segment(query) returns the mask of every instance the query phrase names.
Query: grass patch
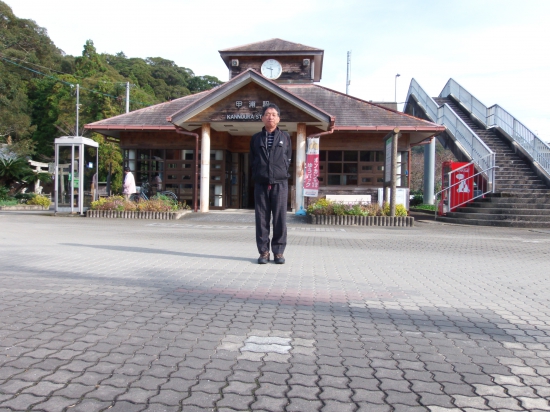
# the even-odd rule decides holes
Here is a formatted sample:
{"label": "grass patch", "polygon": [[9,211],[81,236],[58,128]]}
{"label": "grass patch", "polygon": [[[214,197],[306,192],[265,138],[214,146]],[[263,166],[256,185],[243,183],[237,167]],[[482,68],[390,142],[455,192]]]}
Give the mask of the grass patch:
{"label": "grass patch", "polygon": [[414,209],[418,209],[430,211],[436,211],[437,206],[435,205],[423,204],[418,205],[414,206]]}
{"label": "grass patch", "polygon": [[12,200],[0,200],[0,206],[15,206],[20,205],[19,201],[15,199],[10,199]]}

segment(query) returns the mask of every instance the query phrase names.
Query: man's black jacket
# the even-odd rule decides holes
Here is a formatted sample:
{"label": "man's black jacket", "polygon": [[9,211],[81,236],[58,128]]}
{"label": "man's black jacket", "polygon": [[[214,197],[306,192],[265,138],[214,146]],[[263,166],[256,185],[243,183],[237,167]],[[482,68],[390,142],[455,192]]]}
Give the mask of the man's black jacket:
{"label": "man's black jacket", "polygon": [[250,144],[250,162],[252,169],[252,177],[256,183],[265,184],[270,184],[281,183],[287,181],[289,177],[288,171],[291,159],[292,151],[291,143],[289,135],[285,132],[280,131],[279,128],[276,129],[273,144],[271,150],[267,150],[267,133],[264,127],[262,131],[253,135]]}

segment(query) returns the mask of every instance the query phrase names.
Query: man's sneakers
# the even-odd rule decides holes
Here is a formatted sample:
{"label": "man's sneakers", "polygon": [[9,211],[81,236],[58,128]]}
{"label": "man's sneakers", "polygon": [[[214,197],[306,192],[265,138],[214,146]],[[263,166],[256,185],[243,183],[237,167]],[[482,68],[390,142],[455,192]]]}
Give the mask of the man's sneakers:
{"label": "man's sneakers", "polygon": [[258,259],[258,264],[267,264],[270,259],[270,253],[268,252],[263,252]]}
{"label": "man's sneakers", "polygon": [[[266,264],[269,262],[270,258],[270,253],[268,252],[262,252],[258,259],[258,264]],[[285,263],[285,259],[283,255],[284,254],[275,254],[274,257],[274,262],[277,264],[283,264]]]}
{"label": "man's sneakers", "polygon": [[274,257],[274,262],[277,264],[283,264],[285,263],[285,259],[283,255],[284,254],[275,254]]}

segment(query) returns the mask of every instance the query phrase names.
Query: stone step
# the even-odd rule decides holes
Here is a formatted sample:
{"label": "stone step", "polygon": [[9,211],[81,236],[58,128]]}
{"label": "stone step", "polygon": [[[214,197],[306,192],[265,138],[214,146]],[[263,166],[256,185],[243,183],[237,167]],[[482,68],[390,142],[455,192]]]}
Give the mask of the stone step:
{"label": "stone step", "polygon": [[542,185],[544,189],[545,186],[540,179],[539,179],[535,176],[530,179],[528,178],[515,178],[517,179],[510,178],[506,178],[498,177],[497,175],[496,181],[497,187],[499,187],[503,185],[529,185],[527,186],[536,185]]}
{"label": "stone step", "polygon": [[459,224],[470,225],[485,226],[504,227],[527,228],[550,228],[550,222],[539,222],[511,220],[496,220],[474,219],[467,219],[457,218],[442,216],[438,216],[435,220],[446,223]]}
{"label": "stone step", "polygon": [[550,224],[550,215],[534,215],[530,214],[526,215],[504,214],[478,213],[469,213],[455,212],[451,212],[446,214],[447,217],[458,218],[460,219],[471,220],[479,219],[484,220],[493,220],[497,221],[502,220],[514,221],[533,222],[541,222]]}
{"label": "stone step", "polygon": [[533,191],[537,190],[546,192],[549,189],[543,184],[535,184],[537,183],[529,184],[516,184],[512,185],[506,184],[498,184],[498,181],[496,186],[497,190],[506,192],[510,191],[514,192]]}
{"label": "stone step", "polygon": [[515,209],[534,210],[532,209],[541,210],[548,210],[550,213],[550,202],[544,203],[531,203],[523,201],[519,202],[495,202],[493,198],[493,201],[475,201],[464,207],[471,207],[481,209],[492,209],[496,208],[501,209]]}
{"label": "stone step", "polygon": [[550,200],[550,194],[549,190],[539,191],[541,190],[525,191],[526,192],[518,191],[500,191],[500,190],[496,193],[488,194],[487,198],[519,199],[536,199],[542,201]]}
{"label": "stone step", "polygon": [[[456,209],[456,212],[462,213],[473,214],[479,214],[504,215],[511,215],[534,216],[545,216],[550,222],[550,209],[522,208],[507,208],[495,207],[491,208],[487,207],[476,207],[472,204],[473,205],[463,206]],[[492,205],[495,206],[501,206],[499,205]]]}

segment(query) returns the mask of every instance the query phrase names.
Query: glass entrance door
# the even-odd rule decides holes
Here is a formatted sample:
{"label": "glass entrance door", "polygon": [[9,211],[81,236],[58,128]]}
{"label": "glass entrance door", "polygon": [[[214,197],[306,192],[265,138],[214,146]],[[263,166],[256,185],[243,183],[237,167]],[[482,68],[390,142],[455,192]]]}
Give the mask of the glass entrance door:
{"label": "glass entrance door", "polygon": [[226,152],[226,192],[227,196],[226,203],[228,208],[236,209],[241,208],[240,196],[241,190],[241,178],[240,174],[241,164],[240,154],[236,153]]}

